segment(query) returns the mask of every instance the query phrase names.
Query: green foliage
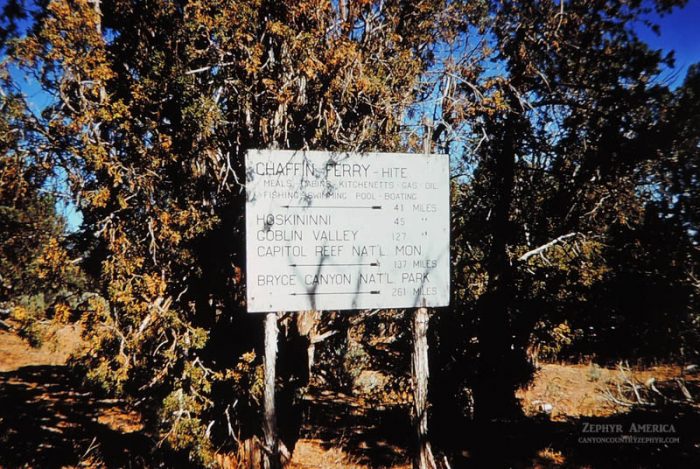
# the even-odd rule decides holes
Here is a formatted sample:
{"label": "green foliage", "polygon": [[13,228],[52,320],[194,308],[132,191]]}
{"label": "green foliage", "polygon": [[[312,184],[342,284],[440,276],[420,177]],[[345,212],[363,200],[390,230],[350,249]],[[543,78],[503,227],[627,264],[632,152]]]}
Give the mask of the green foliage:
{"label": "green foliage", "polygon": [[[458,320],[446,319],[438,340],[453,350],[458,347],[463,361],[479,356],[477,374],[447,362],[446,380],[459,380],[452,394],[466,383],[474,385],[477,414],[485,418],[506,417],[514,412],[513,390],[528,380],[525,353],[533,336],[550,344],[550,355],[561,354],[575,358],[578,352],[595,350],[608,356],[638,354],[671,356],[684,346],[679,337],[686,328],[691,302],[685,287],[693,263],[667,265],[660,239],[642,250],[621,240],[620,235],[649,217],[652,202],[661,194],[655,171],[668,166],[668,174],[679,174],[677,163],[692,155],[694,138],[682,145],[668,127],[686,127],[694,120],[674,106],[677,99],[692,94],[679,89],[676,96],[660,81],[659,72],[672,64],[673,58],[649,49],[637,36],[633,25],[652,9],[668,10],[674,2],[652,4],[590,1],[568,4],[536,1],[525,3],[493,3],[480,32],[491,35],[489,45],[455,73],[462,79],[446,91],[454,104],[442,107],[442,118],[458,129],[461,118],[470,122],[464,156],[465,175],[453,196],[455,279]],[[681,257],[692,251],[687,239],[693,232],[672,231],[677,244],[670,250]],[[634,271],[641,275],[651,267],[656,271],[653,281],[621,284],[616,281]],[[665,285],[651,303],[637,292],[654,282]],[[555,327],[565,323],[580,334],[558,341]],[[659,321],[665,324],[669,339],[646,340],[658,336]],[[637,233],[652,233],[659,228],[648,225]],[[676,221],[662,218],[667,230]]]}
{"label": "green foliage", "polygon": [[572,330],[567,321],[552,326],[544,321],[540,321],[535,326],[533,330],[533,336],[530,340],[531,346],[536,352],[536,358],[553,360],[560,356],[562,350],[571,346],[577,338],[582,335],[582,330]]}
{"label": "green foliage", "polygon": [[[77,297],[87,284],[86,277],[70,257],[76,249],[65,231],[65,220],[57,213],[55,197],[51,195],[51,182],[55,177],[55,169],[36,145],[39,139],[34,119],[20,94],[0,88],[0,309],[8,311],[14,327],[34,345],[39,345],[44,331],[41,325],[51,322],[62,323],[75,319],[72,311],[77,305]],[[7,72],[0,69],[0,79],[8,80]]]}

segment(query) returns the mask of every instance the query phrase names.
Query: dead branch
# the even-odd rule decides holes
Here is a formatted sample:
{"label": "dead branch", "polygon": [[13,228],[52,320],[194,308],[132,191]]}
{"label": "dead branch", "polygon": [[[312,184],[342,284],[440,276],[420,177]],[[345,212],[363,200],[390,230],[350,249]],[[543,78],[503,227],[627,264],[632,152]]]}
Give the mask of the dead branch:
{"label": "dead branch", "polygon": [[675,378],[673,379],[685,400],[674,399],[657,387],[657,380],[653,377],[642,383],[633,377],[629,366],[618,363],[618,377],[613,383],[609,383],[602,391],[605,399],[614,404],[626,407],[656,407],[661,404],[685,404],[694,402],[693,398],[686,386],[682,378]]}
{"label": "dead branch", "polygon": [[555,245],[560,243],[570,238],[571,238],[581,234],[577,232],[573,232],[561,236],[525,253],[518,258],[518,261],[523,262],[527,261],[531,257],[535,255],[539,255],[543,256],[544,251]]}

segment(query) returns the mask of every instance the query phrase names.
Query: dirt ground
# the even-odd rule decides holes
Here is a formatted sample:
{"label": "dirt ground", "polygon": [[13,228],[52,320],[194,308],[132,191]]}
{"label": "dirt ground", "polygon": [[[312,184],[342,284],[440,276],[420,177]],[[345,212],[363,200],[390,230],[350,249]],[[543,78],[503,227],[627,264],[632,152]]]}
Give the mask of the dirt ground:
{"label": "dirt ground", "polygon": [[[700,467],[700,413],[696,403],[700,398],[700,374],[682,374],[684,387],[694,401],[689,400],[677,383],[683,369],[677,366],[661,366],[631,371],[603,368],[593,365],[546,364],[541,366],[530,386],[517,392],[525,414],[522,420],[476,426],[468,423],[460,429],[434,428],[436,434],[448,436],[448,450],[438,452],[438,458],[448,455],[452,467],[588,467]],[[148,464],[137,455],[146,453],[153,443],[143,434],[140,416],[118,400],[100,399],[82,387],[79,377],[71,376],[66,360],[80,345],[79,332],[68,325],[43,347],[33,348],[12,332],[0,330],[0,467],[99,467],[107,460],[110,467],[142,467]],[[405,407],[386,405],[367,406],[362,400],[327,390],[311,397],[301,438],[296,444],[290,466],[295,469],[340,468],[363,469],[373,467],[409,468],[410,420]],[[629,444],[581,443],[582,436],[604,436],[605,425],[623,425],[626,430],[630,424],[673,425],[673,432],[662,436],[678,437],[679,442]],[[613,391],[628,382],[638,383],[645,406],[630,406],[625,400],[613,404],[609,397],[624,396]],[[669,399],[668,403],[653,401],[650,384]],[[589,435],[589,426],[599,424],[598,431]]]}
{"label": "dirt ground", "polygon": [[0,372],[5,372],[17,370],[23,367],[37,365],[64,365],[69,356],[80,348],[81,342],[77,326],[68,325],[60,329],[52,336],[47,338],[40,347],[30,347],[26,341],[14,333],[0,329]]}

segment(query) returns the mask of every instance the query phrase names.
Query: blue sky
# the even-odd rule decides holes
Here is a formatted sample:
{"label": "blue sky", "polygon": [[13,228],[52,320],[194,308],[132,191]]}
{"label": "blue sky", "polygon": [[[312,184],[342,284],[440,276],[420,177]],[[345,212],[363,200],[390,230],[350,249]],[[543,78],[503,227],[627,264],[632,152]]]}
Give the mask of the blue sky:
{"label": "blue sky", "polygon": [[700,0],[690,0],[684,9],[674,9],[671,14],[660,17],[653,15],[649,18],[660,25],[660,35],[657,35],[647,27],[640,25],[637,29],[640,38],[649,44],[652,48],[666,51],[675,50],[676,66],[674,71],[676,75],[673,85],[680,85],[684,79],[689,66],[700,61]]}
{"label": "blue sky", "polygon": [[[637,25],[636,29],[641,39],[650,45],[651,49],[660,49],[665,52],[674,51],[676,60],[675,68],[664,72],[662,76],[670,81],[670,85],[675,88],[680,85],[685,77],[689,66],[700,61],[700,0],[689,0],[684,9],[674,9],[671,14],[660,16],[653,14],[648,18],[659,25],[661,30],[658,35],[642,24]],[[51,97],[47,95],[34,84],[24,80],[19,76],[15,76],[29,98],[35,113],[39,111],[50,101]],[[70,231],[78,228],[82,221],[82,217],[71,202],[62,202],[58,204],[59,211],[67,218]],[[0,9],[5,6],[6,0],[0,0]]]}

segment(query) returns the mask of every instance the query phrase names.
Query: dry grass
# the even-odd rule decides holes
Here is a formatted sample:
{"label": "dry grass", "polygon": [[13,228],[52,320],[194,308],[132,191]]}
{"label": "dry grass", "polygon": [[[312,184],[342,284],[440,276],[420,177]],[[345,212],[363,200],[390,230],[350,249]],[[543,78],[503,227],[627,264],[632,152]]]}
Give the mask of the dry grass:
{"label": "dry grass", "polygon": [[61,365],[65,364],[70,355],[79,350],[82,344],[79,327],[72,325],[68,325],[59,329],[45,340],[40,347],[35,348],[30,346],[27,341],[21,338],[14,333],[8,331],[0,330],[0,372],[13,371],[25,366],[46,365]]}
{"label": "dry grass", "polygon": [[317,439],[302,439],[297,442],[291,463],[288,467],[292,469],[364,469],[368,466],[361,465],[353,458],[338,447],[333,447],[327,448],[327,443]]}
{"label": "dry grass", "polygon": [[[605,398],[602,390],[620,377],[620,371],[616,369],[603,368],[592,365],[576,365],[544,364],[537,372],[531,386],[518,391],[517,395],[526,414],[530,416],[547,413],[552,421],[563,421],[571,418],[588,417],[605,417],[616,414],[627,412],[629,408],[616,405]],[[679,366],[664,365],[641,369],[632,370],[631,375],[638,381],[643,383],[653,377],[659,382],[671,381],[682,373]],[[686,376],[687,381],[700,381],[700,375]]]}
{"label": "dry grass", "polygon": [[97,418],[98,423],[105,425],[112,430],[125,434],[137,432],[143,430],[144,426],[141,420],[141,416],[138,412],[126,410],[116,405],[115,406],[102,410]]}
{"label": "dry grass", "polygon": [[554,467],[559,467],[565,464],[566,460],[565,456],[563,455],[561,451],[558,451],[551,448],[546,448],[539,451],[536,458],[533,462],[532,466],[534,469]]}

